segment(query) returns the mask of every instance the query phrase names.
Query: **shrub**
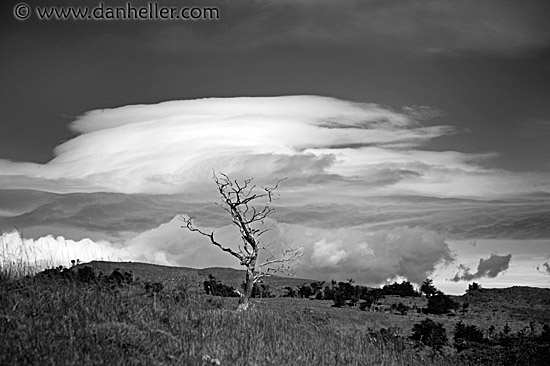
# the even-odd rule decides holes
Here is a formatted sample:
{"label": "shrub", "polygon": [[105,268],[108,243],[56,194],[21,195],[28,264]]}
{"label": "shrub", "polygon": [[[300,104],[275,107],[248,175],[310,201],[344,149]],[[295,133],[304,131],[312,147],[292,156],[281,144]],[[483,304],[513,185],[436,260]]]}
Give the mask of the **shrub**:
{"label": "shrub", "polygon": [[101,273],[97,274],[93,268],[88,266],[68,268],[60,265],[60,266],[43,270],[36,275],[37,278],[42,279],[61,280],[74,282],[80,284],[99,284],[108,285],[108,287],[112,289],[126,285],[134,284],[135,281],[131,272],[122,272],[117,268],[110,275],[105,275]]}
{"label": "shrub", "polygon": [[550,343],[550,327],[548,324],[544,324],[543,329],[540,336],[540,341],[543,343]]}
{"label": "shrub", "polygon": [[334,295],[333,299],[333,303],[332,307],[335,307],[339,308],[344,306],[345,304],[346,306],[346,299],[343,293],[341,292],[335,292]]}
{"label": "shrub", "polygon": [[98,279],[95,272],[92,267],[87,266],[85,266],[77,269],[77,277],[78,281],[85,283],[96,283]]}
{"label": "shrub", "polygon": [[293,287],[287,286],[283,289],[287,291],[286,292],[282,297],[288,297],[292,298],[296,297],[296,291]]}
{"label": "shrub", "polygon": [[48,268],[42,271],[37,274],[37,277],[42,278],[63,279],[70,279],[73,277],[73,273],[70,268],[67,268],[61,265],[60,266],[52,268]]}
{"label": "shrub", "polygon": [[158,293],[163,290],[164,286],[165,285],[161,282],[152,282],[148,281],[144,284],[144,288],[149,294],[149,292],[154,293]]}
{"label": "shrub", "polygon": [[371,308],[372,304],[374,301],[372,299],[369,299],[359,302],[359,309],[364,311],[365,310],[368,308],[369,309]]}
{"label": "shrub", "polygon": [[465,325],[461,320],[455,325],[454,334],[454,347],[460,352],[466,349],[474,347],[485,342],[486,340],[484,337],[483,332],[474,325]]}
{"label": "shrub", "polygon": [[134,283],[133,277],[132,273],[128,272],[122,272],[117,268],[109,275],[103,279],[103,282],[109,284],[113,287],[119,287],[125,285],[129,285]]}
{"label": "shrub", "polygon": [[304,298],[309,298],[314,293],[312,289],[309,285],[305,284],[299,286],[298,291],[299,297]]}
{"label": "shrub", "polygon": [[208,277],[208,280],[203,282],[203,286],[206,293],[207,294],[215,296],[228,297],[237,297],[239,296],[236,292],[234,287],[225,285],[222,283],[216,280],[214,276],[211,273]]}
{"label": "shrub", "polygon": [[323,299],[326,300],[334,300],[335,298],[335,291],[334,289],[329,287],[330,286],[325,286],[323,293]]}
{"label": "shrub", "polygon": [[438,290],[436,294],[430,297],[428,300],[427,308],[425,312],[431,314],[445,314],[452,310],[456,310],[459,306],[457,302],[456,302],[449,296]]}
{"label": "shrub", "polygon": [[385,295],[395,295],[403,297],[415,297],[419,296],[419,293],[415,291],[413,285],[408,281],[403,281],[400,285],[396,282],[390,285],[385,285],[382,289]]}
{"label": "shrub", "polygon": [[[259,284],[254,282],[251,297],[254,298],[269,298],[274,297],[274,296],[271,291],[269,285],[262,283]],[[244,289],[244,281],[243,283],[243,291]]]}
{"label": "shrub", "polygon": [[473,283],[468,285],[468,289],[467,292],[470,293],[477,291],[478,291],[482,288],[481,284],[474,282]]}
{"label": "shrub", "polygon": [[399,304],[392,304],[392,310],[394,310],[398,312],[402,315],[406,315],[408,311],[410,308],[406,305],[401,302],[397,303]]}
{"label": "shrub", "polygon": [[426,319],[416,324],[413,327],[412,333],[410,337],[413,340],[424,344],[431,347],[435,350],[440,350],[448,341],[445,329],[441,323],[437,323],[430,319]]}

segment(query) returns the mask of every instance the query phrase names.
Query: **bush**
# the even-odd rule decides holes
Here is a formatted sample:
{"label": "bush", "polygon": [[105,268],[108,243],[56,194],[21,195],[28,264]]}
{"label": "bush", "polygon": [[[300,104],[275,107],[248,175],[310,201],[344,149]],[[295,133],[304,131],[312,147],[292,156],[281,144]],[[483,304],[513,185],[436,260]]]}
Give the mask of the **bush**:
{"label": "bush", "polygon": [[481,284],[474,282],[473,283],[468,285],[468,289],[467,292],[470,293],[481,290],[482,287]]}
{"label": "bush", "polygon": [[427,308],[425,312],[431,314],[435,314],[439,315],[448,313],[452,310],[456,310],[460,305],[456,302],[449,296],[438,290],[436,294],[428,298]]}
{"label": "bush", "polygon": [[284,289],[285,291],[286,289],[286,293],[281,296],[283,297],[288,297],[292,298],[296,297],[296,291],[293,287],[288,286],[284,287]]}
{"label": "bush", "polygon": [[215,279],[215,278],[211,273],[208,277],[208,280],[203,282],[203,286],[206,293],[207,294],[215,296],[228,297],[236,297],[240,296],[236,293],[236,289],[234,287],[225,285]]}
{"label": "bush", "polygon": [[391,308],[396,311],[400,313],[402,315],[406,315],[408,311],[410,308],[406,305],[401,302],[397,303],[399,304],[392,304]]}
{"label": "bush", "polygon": [[346,306],[346,299],[343,293],[341,292],[335,292],[334,295],[333,299],[333,303],[332,307],[335,307],[339,308],[344,306],[345,304]]}
{"label": "bush", "polygon": [[423,344],[431,347],[435,350],[440,350],[448,341],[445,329],[444,330],[443,324],[434,322],[430,319],[426,319],[421,322],[414,325],[410,338],[415,341],[419,342]]}
{"label": "bush", "polygon": [[147,281],[144,285],[144,289],[145,289],[147,293],[158,293],[164,289],[164,284],[161,282],[153,282]]}
{"label": "bush", "polygon": [[419,296],[419,293],[415,291],[413,285],[408,281],[403,281],[400,285],[396,282],[390,285],[386,285],[382,288],[384,295],[395,295],[403,297],[415,297]]}
{"label": "bush", "polygon": [[[254,283],[253,286],[251,298],[269,298],[274,297],[269,287],[269,285],[263,283],[257,284],[259,283]],[[244,281],[243,283],[243,292],[244,290]]]}
{"label": "bush", "polygon": [[304,284],[298,287],[298,291],[299,297],[304,298],[308,298],[315,293],[313,292],[312,288],[309,285],[305,284]]}
{"label": "bush", "polygon": [[105,275],[102,273],[97,274],[93,268],[88,266],[80,267],[73,267],[69,268],[62,266],[57,266],[59,267],[49,268],[37,273],[36,278],[42,279],[61,280],[74,282],[80,284],[97,284],[108,285],[109,288],[113,289],[127,285],[134,284],[135,281],[131,272],[122,272],[117,268],[110,275]]}
{"label": "bush", "polygon": [[485,339],[482,331],[478,329],[475,325],[465,325],[461,320],[455,325],[454,336],[454,346],[458,352],[477,346],[477,345],[485,343],[486,339]]}
{"label": "bush", "polygon": [[122,272],[118,269],[115,269],[111,274],[106,277],[103,278],[103,282],[109,284],[113,287],[120,287],[124,285],[129,285],[134,283],[133,277],[132,273],[126,272]]}
{"label": "bush", "polygon": [[359,302],[359,309],[365,311],[366,309],[370,309],[372,305],[373,301],[372,299],[367,299],[367,300]]}

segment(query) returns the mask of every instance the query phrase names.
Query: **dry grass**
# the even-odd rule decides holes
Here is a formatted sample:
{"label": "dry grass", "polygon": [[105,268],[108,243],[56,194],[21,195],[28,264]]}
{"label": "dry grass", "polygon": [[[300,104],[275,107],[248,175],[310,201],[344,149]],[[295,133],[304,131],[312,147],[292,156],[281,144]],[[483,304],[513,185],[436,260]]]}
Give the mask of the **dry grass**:
{"label": "dry grass", "polygon": [[452,364],[416,350],[403,338],[387,338],[374,336],[362,327],[349,327],[324,310],[305,305],[305,300],[280,299],[258,302],[253,310],[245,312],[234,312],[236,299],[220,299],[196,294],[169,284],[157,294],[147,293],[139,283],[114,288],[98,284],[85,284],[69,280],[35,277],[3,280],[0,285],[0,365],[209,365],[218,362],[222,365],[432,365]]}
{"label": "dry grass", "polygon": [[[428,317],[411,311],[406,315],[360,311],[356,308],[332,308],[332,301],[283,298],[254,299],[252,311],[236,313],[237,299],[212,297],[201,294],[201,282],[209,273],[200,273],[196,270],[131,263],[96,262],[95,269],[108,273],[116,268],[135,271],[142,279],[163,282],[164,288],[156,293],[146,290],[143,280],[116,287],[57,278],[21,277],[29,272],[24,263],[18,266],[0,269],[0,365],[213,365],[299,365],[462,365],[453,348],[446,347],[443,357],[415,347],[408,339],[414,324]],[[460,320],[485,330],[491,325],[499,327],[498,318],[483,320],[495,311],[506,310],[504,318],[513,329],[520,328],[530,320],[519,319],[529,314],[524,309],[526,301],[536,308],[548,310],[547,290],[542,290],[538,300],[528,297],[529,289],[485,290],[457,300],[470,302],[468,314],[454,317],[442,316],[428,316],[437,322],[443,323],[450,339],[455,323]],[[396,298],[383,301],[414,301],[421,305],[422,300]],[[512,295],[515,301],[505,300]]]}

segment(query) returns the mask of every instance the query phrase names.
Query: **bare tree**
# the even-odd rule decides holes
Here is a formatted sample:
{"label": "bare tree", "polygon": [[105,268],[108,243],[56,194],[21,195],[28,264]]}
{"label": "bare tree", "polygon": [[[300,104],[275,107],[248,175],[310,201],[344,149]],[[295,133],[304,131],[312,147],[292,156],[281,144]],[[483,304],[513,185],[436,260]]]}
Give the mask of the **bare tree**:
{"label": "bare tree", "polygon": [[[241,182],[231,179],[221,172],[219,177],[215,172],[213,177],[221,197],[221,203],[215,203],[231,215],[232,222],[239,230],[242,242],[236,250],[220,243],[215,237],[214,231],[206,232],[194,226],[192,218],[180,217],[186,224],[181,227],[209,238],[211,244],[215,246],[237,258],[246,269],[246,274],[243,293],[239,293],[240,297],[238,310],[248,310],[249,300],[251,298],[254,284],[262,278],[279,272],[290,273],[289,263],[301,255],[301,249],[287,248],[281,248],[279,254],[272,251],[270,247],[273,243],[265,245],[261,240],[262,236],[275,226],[266,224],[266,219],[276,211],[271,205],[278,195],[278,185],[283,180],[278,180],[273,187],[258,187],[252,183],[253,179],[246,179]],[[261,250],[268,254],[265,260],[258,262],[258,256]]]}

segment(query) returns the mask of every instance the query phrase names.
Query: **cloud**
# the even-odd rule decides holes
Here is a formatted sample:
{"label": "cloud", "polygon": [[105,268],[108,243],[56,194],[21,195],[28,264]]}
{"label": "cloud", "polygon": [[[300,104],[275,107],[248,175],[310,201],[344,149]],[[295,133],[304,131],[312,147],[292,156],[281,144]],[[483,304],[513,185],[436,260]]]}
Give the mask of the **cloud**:
{"label": "cloud", "polygon": [[[324,177],[325,181],[304,175],[301,183],[289,189],[288,180],[282,181],[280,198],[274,203],[277,211],[273,218],[280,223],[302,225],[315,229],[336,230],[340,228],[353,227],[369,232],[391,229],[398,226],[421,227],[427,230],[442,233],[449,239],[474,239],[491,238],[540,239],[550,237],[550,204],[545,196],[528,196],[521,200],[497,201],[396,195],[373,197],[360,191],[347,189],[342,186],[330,185],[330,177]],[[116,242],[125,241],[168,221],[177,214],[184,212],[197,218],[202,226],[223,227],[228,219],[223,211],[213,204],[219,200],[215,195],[215,184],[209,180],[198,194],[186,195],[158,195],[110,193],[82,193],[62,194],[25,190],[0,190],[0,205],[4,210],[0,222],[0,230],[8,231],[19,227],[26,235],[36,238],[47,235],[62,236],[77,240],[86,238]],[[368,184],[363,180],[363,188],[376,189],[378,182],[372,181]],[[377,179],[389,179],[394,177],[380,175]]]}
{"label": "cloud", "polygon": [[[263,243],[268,244],[271,251],[277,253],[284,247],[301,248],[303,255],[292,264],[293,272],[300,277],[319,279],[344,279],[352,277],[363,283],[375,285],[399,277],[404,277],[418,284],[436,269],[437,264],[453,262],[454,258],[443,236],[420,228],[401,227],[373,232],[369,232],[357,227],[340,228],[335,230],[315,228],[302,225],[278,223],[270,220],[267,225],[274,224],[274,229],[262,237]],[[127,243],[128,252],[135,253],[135,260],[190,267],[229,266],[240,268],[237,259],[211,245],[208,239],[200,235],[181,228],[182,222],[176,217],[169,222],[141,234]],[[236,250],[241,240],[238,232],[232,224],[214,228],[201,225],[206,232],[215,231],[217,241]],[[267,252],[261,252],[259,262],[267,257]]]}
{"label": "cloud", "polygon": [[117,247],[111,243],[106,241],[93,241],[89,239],[84,239],[77,241],[67,239],[61,236],[55,237],[49,235],[35,239],[22,237],[21,233],[17,231],[3,232],[0,236],[0,243],[2,251],[0,259],[0,266],[5,266],[9,268],[10,263],[21,267],[25,270],[40,270],[59,265],[70,266],[72,260],[79,260],[82,262],[88,262],[94,260],[124,260],[131,256],[126,252],[124,248]]}
{"label": "cloud", "polygon": [[[423,229],[402,227],[391,230],[369,233],[357,228],[341,228],[337,230],[324,230],[301,225],[279,224],[263,238],[264,243],[270,243],[270,250],[276,253],[283,247],[302,248],[303,255],[292,266],[293,272],[299,277],[318,279],[344,279],[352,277],[363,283],[375,285],[397,277],[404,277],[418,284],[434,270],[439,263],[450,263],[453,259],[452,254],[443,237]],[[228,266],[239,268],[237,260],[210,244],[206,238],[181,228],[181,222],[176,218],[170,222],[137,237],[128,244],[145,259],[160,258],[168,258],[171,264],[191,267]],[[240,242],[239,234],[233,226],[224,226],[215,230],[217,240],[225,245],[236,249],[236,243]],[[267,256],[265,252],[260,255],[260,261]]]}
{"label": "cloud", "polygon": [[550,275],[550,263],[548,262],[546,262],[542,264],[542,269],[541,266],[537,266],[537,271],[538,271],[542,273]]}
{"label": "cloud", "polygon": [[326,153],[317,153],[320,148],[335,146],[365,145],[374,146],[415,146],[448,132],[449,128],[444,126],[423,127],[407,116],[375,105],[354,103],[325,97],[303,96],[270,98],[219,98],[166,102],[155,105],[130,106],[88,112],[71,124],[71,128],[80,135],[55,148],[56,157],[46,164],[19,163],[1,160],[2,173],[0,180],[8,186],[52,190],[56,187],[60,191],[99,191],[137,193],[170,193],[185,192],[200,185],[211,176],[212,169],[223,169],[228,173],[250,176],[270,176],[273,171],[293,177],[309,173],[321,174],[337,163],[333,158],[339,149],[327,149]]}
{"label": "cloud", "polygon": [[[194,267],[199,268],[210,266],[229,266],[238,267],[238,263],[229,256],[220,251],[192,233],[181,228],[181,221],[176,217],[168,222],[141,233],[128,240],[121,242],[112,242],[104,240],[94,240],[87,238],[78,241],[67,239],[62,236],[47,235],[36,239],[23,237],[20,231],[3,232],[0,237],[0,266],[7,265],[11,263],[21,264],[35,270],[39,270],[53,266],[62,265],[69,266],[72,260],[78,259],[83,263],[95,260],[122,261],[135,261],[165,265]],[[219,229],[219,234],[222,239],[232,241],[234,234],[231,226]]]}
{"label": "cloud", "polygon": [[211,183],[212,169],[224,172],[235,178],[255,177],[259,183],[268,184],[287,176],[286,189],[298,193],[303,201],[323,195],[325,201],[332,202],[340,198],[338,192],[353,192],[358,195],[416,194],[438,196],[483,197],[508,196],[550,189],[548,173],[515,173],[488,168],[495,154],[421,150],[423,145],[434,138],[454,133],[453,127],[428,124],[421,118],[429,118],[430,113],[424,108],[408,108],[398,112],[374,104],[358,103],[317,96],[285,96],[279,97],[216,98],[166,102],[149,105],[135,105],[87,112],[71,124],[71,128],[80,135],[55,148],[55,158],[45,164],[38,164],[0,160],[0,181],[5,188],[32,189],[61,193],[84,192],[113,192],[131,194],[184,194],[204,197],[204,186]]}
{"label": "cloud", "polygon": [[[438,264],[452,262],[453,256],[443,237],[432,232],[419,228],[402,227],[370,233],[358,228],[341,228],[337,230],[318,229],[301,225],[279,224],[265,236],[264,241],[275,252],[287,247],[302,248],[303,256],[291,265],[296,276],[317,279],[344,279],[352,277],[359,282],[374,285],[399,277],[404,277],[418,284],[433,272]],[[240,268],[238,260],[210,244],[206,238],[181,228],[182,223],[177,216],[168,222],[146,231],[123,243],[116,243],[86,239],[75,241],[59,237],[47,236],[36,239],[23,238],[19,232],[3,233],[1,237],[3,250],[2,263],[23,261],[39,268],[61,264],[68,265],[72,259],[78,259],[82,262],[96,260],[133,261],[199,268],[217,266]],[[235,249],[240,240],[238,231],[231,225],[214,228],[217,241]],[[268,256],[262,251],[260,261]]]}
{"label": "cloud", "polygon": [[508,269],[510,261],[512,256],[511,254],[503,256],[500,256],[495,254],[491,254],[490,258],[484,259],[481,258],[478,265],[477,272],[472,274],[469,268],[463,265],[459,265],[459,272],[450,280],[455,282],[462,281],[468,281],[484,277],[494,278],[504,271]]}
{"label": "cloud", "polygon": [[418,228],[399,227],[370,233],[358,228],[342,228],[335,230],[319,230],[300,225],[279,224],[283,237],[289,242],[297,243],[303,247],[303,255],[294,266],[296,274],[302,277],[323,279],[328,280],[333,278],[342,280],[351,277],[359,282],[374,285],[399,277],[404,277],[415,283],[419,283],[432,273],[438,264],[453,262],[453,256],[443,237],[433,232]]}

